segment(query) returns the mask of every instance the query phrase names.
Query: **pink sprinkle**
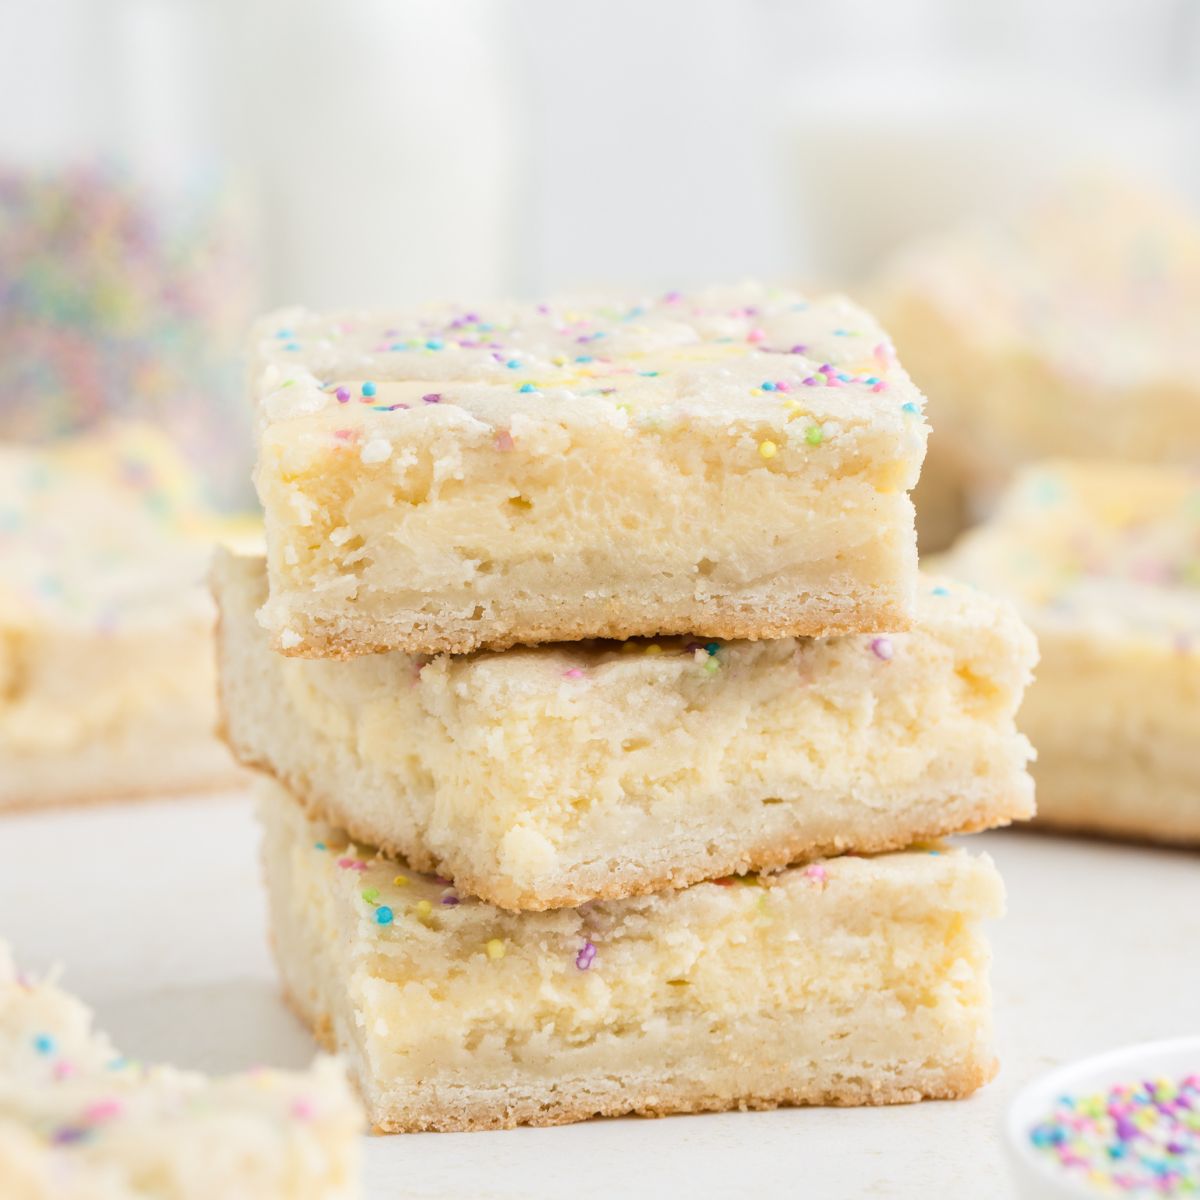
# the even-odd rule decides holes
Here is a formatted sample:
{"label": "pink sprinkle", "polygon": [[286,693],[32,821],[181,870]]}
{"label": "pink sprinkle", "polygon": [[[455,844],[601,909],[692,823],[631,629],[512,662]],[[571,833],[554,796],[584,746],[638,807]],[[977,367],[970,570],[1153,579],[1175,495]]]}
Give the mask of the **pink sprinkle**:
{"label": "pink sprinkle", "polygon": [[766,333],[760,328],[755,328],[750,331],[747,336],[747,340],[751,343],[760,343],[766,339]]}
{"label": "pink sprinkle", "polygon": [[437,404],[441,403],[442,398],[441,394],[436,393],[424,394],[422,398],[426,404]]}
{"label": "pink sprinkle", "polygon": [[344,857],[337,860],[337,864],[339,868],[359,871],[366,871],[367,865],[364,861],[353,859],[348,857]]}
{"label": "pink sprinkle", "polygon": [[892,356],[892,348],[886,343],[877,344],[873,349],[873,354],[876,359],[884,363],[889,362]]}
{"label": "pink sprinkle", "polygon": [[682,294],[677,291],[668,291],[663,298],[665,304],[676,304],[682,300]]}
{"label": "pink sprinkle", "polygon": [[805,877],[813,880],[818,883],[824,884],[827,880],[827,872],[823,865],[819,864],[812,864],[804,869],[804,873]]}
{"label": "pink sprinkle", "polygon": [[315,1106],[308,1099],[299,1099],[291,1105],[291,1112],[294,1117],[301,1120],[310,1120],[314,1118],[316,1114]]}
{"label": "pink sprinkle", "polygon": [[340,429],[334,431],[333,435],[335,439],[346,441],[354,439],[356,435],[356,431],[352,429]]}
{"label": "pink sprinkle", "polygon": [[886,381],[881,381],[872,386],[872,392],[879,393],[887,390],[888,385]]}
{"label": "pink sprinkle", "polygon": [[776,381],[776,391],[785,394],[789,393],[791,390],[791,385],[785,381]]}
{"label": "pink sprinkle", "polygon": [[894,646],[890,639],[886,637],[876,637],[870,644],[870,648],[877,658],[886,661],[891,660],[894,655]]}
{"label": "pink sprinkle", "polygon": [[583,678],[584,674],[583,670],[579,668],[571,668],[563,673],[563,677],[569,679],[578,679]]}
{"label": "pink sprinkle", "polygon": [[514,447],[514,441],[509,431],[503,430],[495,435],[494,442],[494,446],[496,450],[503,452],[511,451]]}
{"label": "pink sprinkle", "polygon": [[53,1069],[53,1077],[57,1080],[64,1080],[76,1075],[76,1067],[68,1061],[63,1060],[56,1063]]}
{"label": "pink sprinkle", "polygon": [[123,1107],[120,1101],[115,1097],[95,1102],[86,1108],[84,1113],[85,1121],[96,1122],[112,1119],[121,1115]]}

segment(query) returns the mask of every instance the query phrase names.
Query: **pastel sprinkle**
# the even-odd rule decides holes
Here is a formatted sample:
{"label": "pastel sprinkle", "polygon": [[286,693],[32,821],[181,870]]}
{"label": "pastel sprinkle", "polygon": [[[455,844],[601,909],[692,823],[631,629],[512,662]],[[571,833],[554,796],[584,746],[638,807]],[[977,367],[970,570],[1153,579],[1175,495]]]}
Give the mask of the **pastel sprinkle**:
{"label": "pastel sprinkle", "polygon": [[319,851],[323,851],[327,850],[327,845],[323,841],[319,841],[314,844],[314,848]]}
{"label": "pastel sprinkle", "polygon": [[361,384],[361,394],[365,397],[371,398],[375,396],[377,392],[377,387],[375,383],[370,381],[366,381]]}
{"label": "pastel sprinkle", "polygon": [[910,401],[901,406],[901,410],[906,413],[913,415],[919,414],[919,408],[915,403]]}
{"label": "pastel sprinkle", "polygon": [[363,900],[372,904],[379,898],[379,889],[375,887],[370,887],[363,890],[361,894]]}
{"label": "pastel sprinkle", "polygon": [[720,649],[720,643],[716,642],[709,642],[704,647],[708,655],[715,656]]}
{"label": "pastel sprinkle", "polygon": [[506,946],[504,940],[497,938],[492,938],[485,945],[485,950],[488,958],[494,961],[504,958],[506,951]]}
{"label": "pastel sprinkle", "polygon": [[751,329],[747,336],[747,341],[755,344],[760,343],[765,340],[766,336],[765,331],[759,328]]}
{"label": "pastel sprinkle", "polygon": [[932,588],[932,594],[941,597],[949,596],[949,589],[943,586],[939,585]]}
{"label": "pastel sprinkle", "polygon": [[408,877],[402,874],[398,874],[392,879],[393,886],[401,887],[408,886],[410,881]]}
{"label": "pastel sprinkle", "polygon": [[764,459],[770,459],[776,456],[778,449],[777,445],[773,440],[766,439],[759,443],[758,450],[760,456]]}
{"label": "pastel sprinkle", "polygon": [[33,1040],[34,1048],[38,1054],[45,1056],[54,1053],[57,1044],[55,1038],[51,1035],[42,1033],[35,1036]]}
{"label": "pastel sprinkle", "polygon": [[575,960],[575,964],[578,969],[582,971],[588,970],[591,966],[596,956],[597,950],[595,945],[589,940],[585,940],[583,947],[579,951]]}
{"label": "pastel sprinkle", "polygon": [[339,868],[358,871],[365,871],[368,865],[363,861],[347,857],[343,857],[337,860],[337,865]]}
{"label": "pastel sprinkle", "polygon": [[425,341],[425,348],[432,351],[438,351],[444,348],[444,343],[442,339],[438,338],[431,338]]}
{"label": "pastel sprinkle", "polygon": [[803,873],[806,878],[810,879],[819,884],[825,884],[828,879],[828,874],[826,868],[820,864],[811,864],[805,868]]}
{"label": "pastel sprinkle", "polygon": [[894,655],[894,647],[892,641],[887,637],[875,637],[870,644],[870,648],[874,655],[881,660],[888,661],[892,659]]}
{"label": "pastel sprinkle", "polygon": [[813,425],[807,429],[805,436],[806,442],[811,446],[817,446],[822,443],[824,436],[821,426]]}
{"label": "pastel sprinkle", "polygon": [[1200,1195],[1200,1074],[1194,1073],[1181,1078],[1134,1081],[1114,1085],[1105,1092],[1060,1096],[1044,1119],[1027,1130],[1031,1146],[1061,1167],[1069,1178],[1095,1186],[1097,1194],[1179,1197]]}
{"label": "pastel sprinkle", "polygon": [[394,919],[394,914],[392,908],[386,905],[380,905],[376,910],[375,917],[376,922],[380,925],[387,925],[392,923]]}
{"label": "pastel sprinkle", "polygon": [[525,383],[520,386],[518,390],[521,393],[531,393],[537,390],[532,383]]}
{"label": "pastel sprinkle", "polygon": [[563,672],[563,677],[569,679],[576,680],[584,677],[583,669],[576,667]]}
{"label": "pastel sprinkle", "polygon": [[430,393],[422,396],[423,402],[427,404],[440,404],[442,400],[442,395],[439,393]]}
{"label": "pastel sprinkle", "polygon": [[338,402],[342,404],[348,403],[351,397],[349,390],[343,386],[336,389],[335,395]]}

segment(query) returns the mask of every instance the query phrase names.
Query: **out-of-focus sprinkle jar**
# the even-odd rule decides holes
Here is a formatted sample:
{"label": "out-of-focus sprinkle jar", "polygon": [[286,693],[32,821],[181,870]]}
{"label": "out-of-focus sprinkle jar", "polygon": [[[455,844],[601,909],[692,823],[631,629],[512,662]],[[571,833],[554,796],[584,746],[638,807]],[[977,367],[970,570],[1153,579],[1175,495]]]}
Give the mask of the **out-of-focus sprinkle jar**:
{"label": "out-of-focus sprinkle jar", "polygon": [[111,0],[97,4],[85,1],[13,7],[0,14],[0,68],[23,104],[6,104],[0,116],[0,438],[40,441],[94,427],[115,416],[150,420],[176,441],[209,482],[214,498],[231,505],[247,496],[248,436],[240,363],[245,328],[260,303],[252,198],[218,156],[213,97],[206,94],[217,74],[202,60],[212,46],[201,7],[179,0]]}

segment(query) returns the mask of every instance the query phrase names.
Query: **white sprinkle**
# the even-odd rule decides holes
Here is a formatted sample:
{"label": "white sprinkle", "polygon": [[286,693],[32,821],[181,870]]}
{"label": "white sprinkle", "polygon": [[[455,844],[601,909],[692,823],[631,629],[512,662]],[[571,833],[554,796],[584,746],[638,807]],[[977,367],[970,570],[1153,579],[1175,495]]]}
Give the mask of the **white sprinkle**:
{"label": "white sprinkle", "polygon": [[392,451],[392,444],[387,439],[379,438],[373,438],[363,446],[361,453],[361,461],[366,464],[383,462],[390,458]]}

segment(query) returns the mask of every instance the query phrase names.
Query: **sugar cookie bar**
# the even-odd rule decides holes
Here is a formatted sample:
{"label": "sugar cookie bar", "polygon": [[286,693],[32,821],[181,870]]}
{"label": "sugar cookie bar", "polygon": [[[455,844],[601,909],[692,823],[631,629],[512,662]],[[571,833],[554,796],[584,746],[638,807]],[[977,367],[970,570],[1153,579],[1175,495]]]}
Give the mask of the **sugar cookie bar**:
{"label": "sugar cookie bar", "polygon": [[165,1066],[144,1067],[120,1056],[106,1036],[95,1030],[87,1006],[51,982],[16,973],[8,947],[0,943],[0,1188],[7,1200],[282,1200],[352,1200],[358,1192],[362,1113],[338,1063],[322,1058],[307,1073],[259,1069],[243,1075],[215,1079]]}
{"label": "sugar cookie bar", "polygon": [[1195,752],[1200,715],[1200,474],[1169,469],[1062,461],[1025,469],[991,523],[967,535],[940,565],[984,588],[1013,598],[1038,634],[1043,658],[1019,719],[1038,751],[1034,769],[1040,822],[1081,830],[1200,845],[1200,759]]}
{"label": "sugar cookie bar", "polygon": [[801,1104],[864,1105],[966,1096],[993,1076],[987,950],[979,925],[1002,911],[1002,887],[990,860],[952,851],[908,851],[874,858],[843,857],[791,869],[775,876],[699,883],[682,890],[543,913],[508,914],[352,842],[305,811],[284,789],[266,779],[259,784],[274,946],[290,1001],[326,1043],[347,1055],[375,1126],[381,1131],[458,1130],[553,1124],[631,1112],[650,1114]]}
{"label": "sugar cookie bar", "polygon": [[805,856],[898,848],[920,839],[998,825],[1033,814],[1028,744],[1013,719],[1035,658],[1034,640],[1010,606],[960,586],[922,579],[914,630],[902,634],[699,644],[683,641],[573,643],[429,660],[396,652],[339,663],[276,656],[253,615],[267,587],[261,560],[222,555],[213,571],[220,609],[219,674],[226,735],[239,758],[274,774],[315,810],[361,839],[403,855],[412,865],[450,875],[465,891],[508,909],[542,909],[651,891],[733,872],[782,867]]}
{"label": "sugar cookie bar", "polygon": [[808,301],[796,293],[748,285],[641,303],[501,305],[479,312],[445,306],[395,314],[320,316],[299,310],[275,314],[260,325],[253,350],[259,434],[256,484],[265,512],[270,591],[261,616],[283,653],[334,658],[391,649],[428,653],[600,637],[675,634],[748,639],[901,629],[910,621],[916,564],[911,501],[927,435],[920,397],[873,319],[841,297]]}
{"label": "sugar cookie bar", "polygon": [[923,551],[963,514],[964,502],[1003,487],[1016,467],[1048,457],[1067,456],[1184,465],[1200,461],[1200,374],[1195,332],[1200,326],[1200,221],[1184,204],[1125,178],[1091,174],[1069,180],[1034,204],[1004,220],[980,221],[919,240],[890,260],[865,295],[888,330],[913,377],[928,395],[932,425],[927,472],[916,492]]}
{"label": "sugar cookie bar", "polygon": [[170,443],[151,428],[133,425],[43,448],[0,445],[0,808],[160,794],[230,786],[240,782],[240,772],[214,734],[216,721],[212,633],[214,611],[203,581],[214,543],[221,539],[247,540],[248,525],[218,518],[203,501],[198,482]]}

